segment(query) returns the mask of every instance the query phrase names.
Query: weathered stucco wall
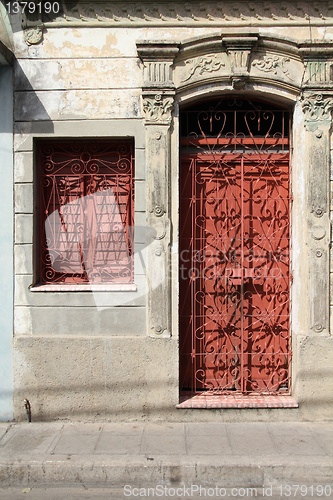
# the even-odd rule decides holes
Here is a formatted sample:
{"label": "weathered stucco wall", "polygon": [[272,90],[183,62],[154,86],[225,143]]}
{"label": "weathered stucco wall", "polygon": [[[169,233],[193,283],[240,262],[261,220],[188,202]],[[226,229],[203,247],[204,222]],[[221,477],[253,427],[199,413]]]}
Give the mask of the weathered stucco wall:
{"label": "weathered stucco wall", "polygon": [[[34,419],[108,419],[117,420],[147,418],[178,420],[302,420],[332,419],[333,370],[333,343],[326,323],[317,333],[311,323],[311,291],[317,282],[311,270],[308,211],[309,183],[316,165],[309,161],[306,146],[313,133],[306,131],[301,101],[301,87],[307,79],[315,87],[327,89],[332,82],[308,77],[299,43],[310,40],[333,41],[333,19],[324,29],[317,15],[311,25],[299,15],[290,27],[288,13],[262,20],[257,16],[252,19],[256,34],[265,44],[252,56],[249,76],[243,88],[234,89],[230,76],[231,68],[226,52],[220,52],[221,64],[218,68],[200,65],[202,54],[215,54],[216,40],[209,49],[209,40],[230,34],[229,27],[234,27],[233,35],[249,33],[245,18],[223,16],[221,10],[220,17],[212,21],[196,21],[195,16],[178,27],[176,21],[140,22],[126,18],[120,28],[113,19],[101,27],[96,20],[59,21],[56,28],[49,22],[39,43],[28,45],[21,30],[14,33],[16,58],[14,119],[15,123],[15,328],[14,333],[15,419],[26,418],[22,400],[29,398]],[[178,128],[179,106],[195,98],[236,92],[284,102],[293,107],[292,187],[293,193],[292,222],[292,336],[293,350],[292,373],[292,394],[300,405],[298,409],[253,410],[177,410],[178,396],[178,300],[177,267],[178,203]],[[171,221],[166,239],[146,257],[150,267],[146,275],[140,256],[145,244],[145,235],[137,231],[135,239],[135,282],[139,292],[32,291],[29,287],[34,283],[34,242],[35,179],[38,173],[34,160],[34,140],[43,137],[135,137],[135,224],[141,226],[157,224],[151,200],[161,176],[165,183],[162,193],[163,220]],[[171,70],[175,100],[174,118],[158,116],[157,122],[142,107],[142,88],[150,83],[150,93],[143,96],[148,110],[151,96],[164,85],[145,81],[142,61],[148,54],[137,56],[140,43],[159,40],[182,44]],[[148,285],[161,268],[158,252],[166,252],[171,244],[171,258],[164,261],[164,288],[153,294]],[[252,61],[263,60],[267,54],[278,56],[276,64],[263,70]],[[329,150],[322,156],[329,170]],[[327,222],[325,218],[325,249],[327,253]],[[283,56],[289,71],[284,73]],[[323,309],[327,292],[323,289]],[[151,152],[159,140],[156,154]]]}
{"label": "weathered stucco wall", "polygon": [[12,174],[13,168],[13,120],[12,109],[13,105],[12,86],[12,68],[8,65],[0,66],[0,106],[1,110],[0,129],[0,148],[1,162],[0,169],[2,180],[0,192],[0,206],[3,217],[0,230],[1,260],[0,265],[2,280],[1,293],[0,291],[2,308],[0,324],[1,328],[0,359],[0,420],[11,420],[13,416],[13,343],[12,339],[13,325],[13,234],[14,230],[13,219],[13,178]]}

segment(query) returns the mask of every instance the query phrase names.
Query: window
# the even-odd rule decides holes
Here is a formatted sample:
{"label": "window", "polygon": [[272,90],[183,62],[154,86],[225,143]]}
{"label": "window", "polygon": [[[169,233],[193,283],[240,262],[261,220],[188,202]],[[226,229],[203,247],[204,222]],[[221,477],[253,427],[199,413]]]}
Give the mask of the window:
{"label": "window", "polygon": [[39,182],[39,223],[40,229],[39,284],[56,283],[133,283],[134,209],[134,173],[133,140],[89,140],[70,140],[40,141],[37,146],[37,161]]}

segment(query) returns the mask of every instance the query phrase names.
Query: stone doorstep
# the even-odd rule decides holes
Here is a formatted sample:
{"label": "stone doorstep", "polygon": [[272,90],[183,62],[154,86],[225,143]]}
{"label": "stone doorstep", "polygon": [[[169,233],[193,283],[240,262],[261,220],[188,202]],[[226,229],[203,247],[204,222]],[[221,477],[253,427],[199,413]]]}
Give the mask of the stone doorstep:
{"label": "stone doorstep", "polygon": [[235,395],[217,395],[211,394],[207,395],[203,394],[199,394],[191,397],[185,396],[182,397],[183,400],[176,407],[179,409],[200,409],[207,408],[205,409],[226,408],[298,408],[298,403],[289,395],[255,395],[251,396]]}

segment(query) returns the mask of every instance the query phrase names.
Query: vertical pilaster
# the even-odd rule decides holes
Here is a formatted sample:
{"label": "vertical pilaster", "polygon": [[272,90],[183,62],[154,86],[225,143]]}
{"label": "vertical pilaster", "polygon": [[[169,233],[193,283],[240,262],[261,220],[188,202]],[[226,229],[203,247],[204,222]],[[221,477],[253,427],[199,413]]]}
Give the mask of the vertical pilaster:
{"label": "vertical pilaster", "polygon": [[137,44],[138,51],[144,66],[144,86],[142,90],[142,99],[146,133],[146,158],[147,184],[146,188],[147,204],[146,224],[149,229],[147,233],[149,238],[146,251],[146,269],[148,290],[147,313],[148,335],[155,337],[171,337],[171,328],[170,249],[171,238],[170,215],[170,133],[175,92],[172,80],[172,62],[178,50],[178,43],[141,43]]}
{"label": "vertical pilaster", "polygon": [[320,94],[306,94],[303,101],[303,110],[305,115],[307,157],[309,162],[308,212],[309,250],[309,289],[310,327],[313,333],[329,334],[329,309],[330,305],[329,288],[329,264],[330,230],[329,180],[330,176],[330,138],[332,119],[333,97]]}

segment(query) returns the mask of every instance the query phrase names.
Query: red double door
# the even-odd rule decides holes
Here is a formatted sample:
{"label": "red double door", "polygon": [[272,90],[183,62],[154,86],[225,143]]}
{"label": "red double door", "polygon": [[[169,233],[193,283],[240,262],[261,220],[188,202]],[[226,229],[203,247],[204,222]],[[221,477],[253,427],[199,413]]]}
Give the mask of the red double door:
{"label": "red double door", "polygon": [[290,307],[290,228],[289,163],[288,154],[201,154],[182,156],[180,179],[180,253],[179,263],[180,309],[180,377],[181,389],[196,392],[208,390],[220,393],[285,393],[289,391],[290,338],[289,325]]}

